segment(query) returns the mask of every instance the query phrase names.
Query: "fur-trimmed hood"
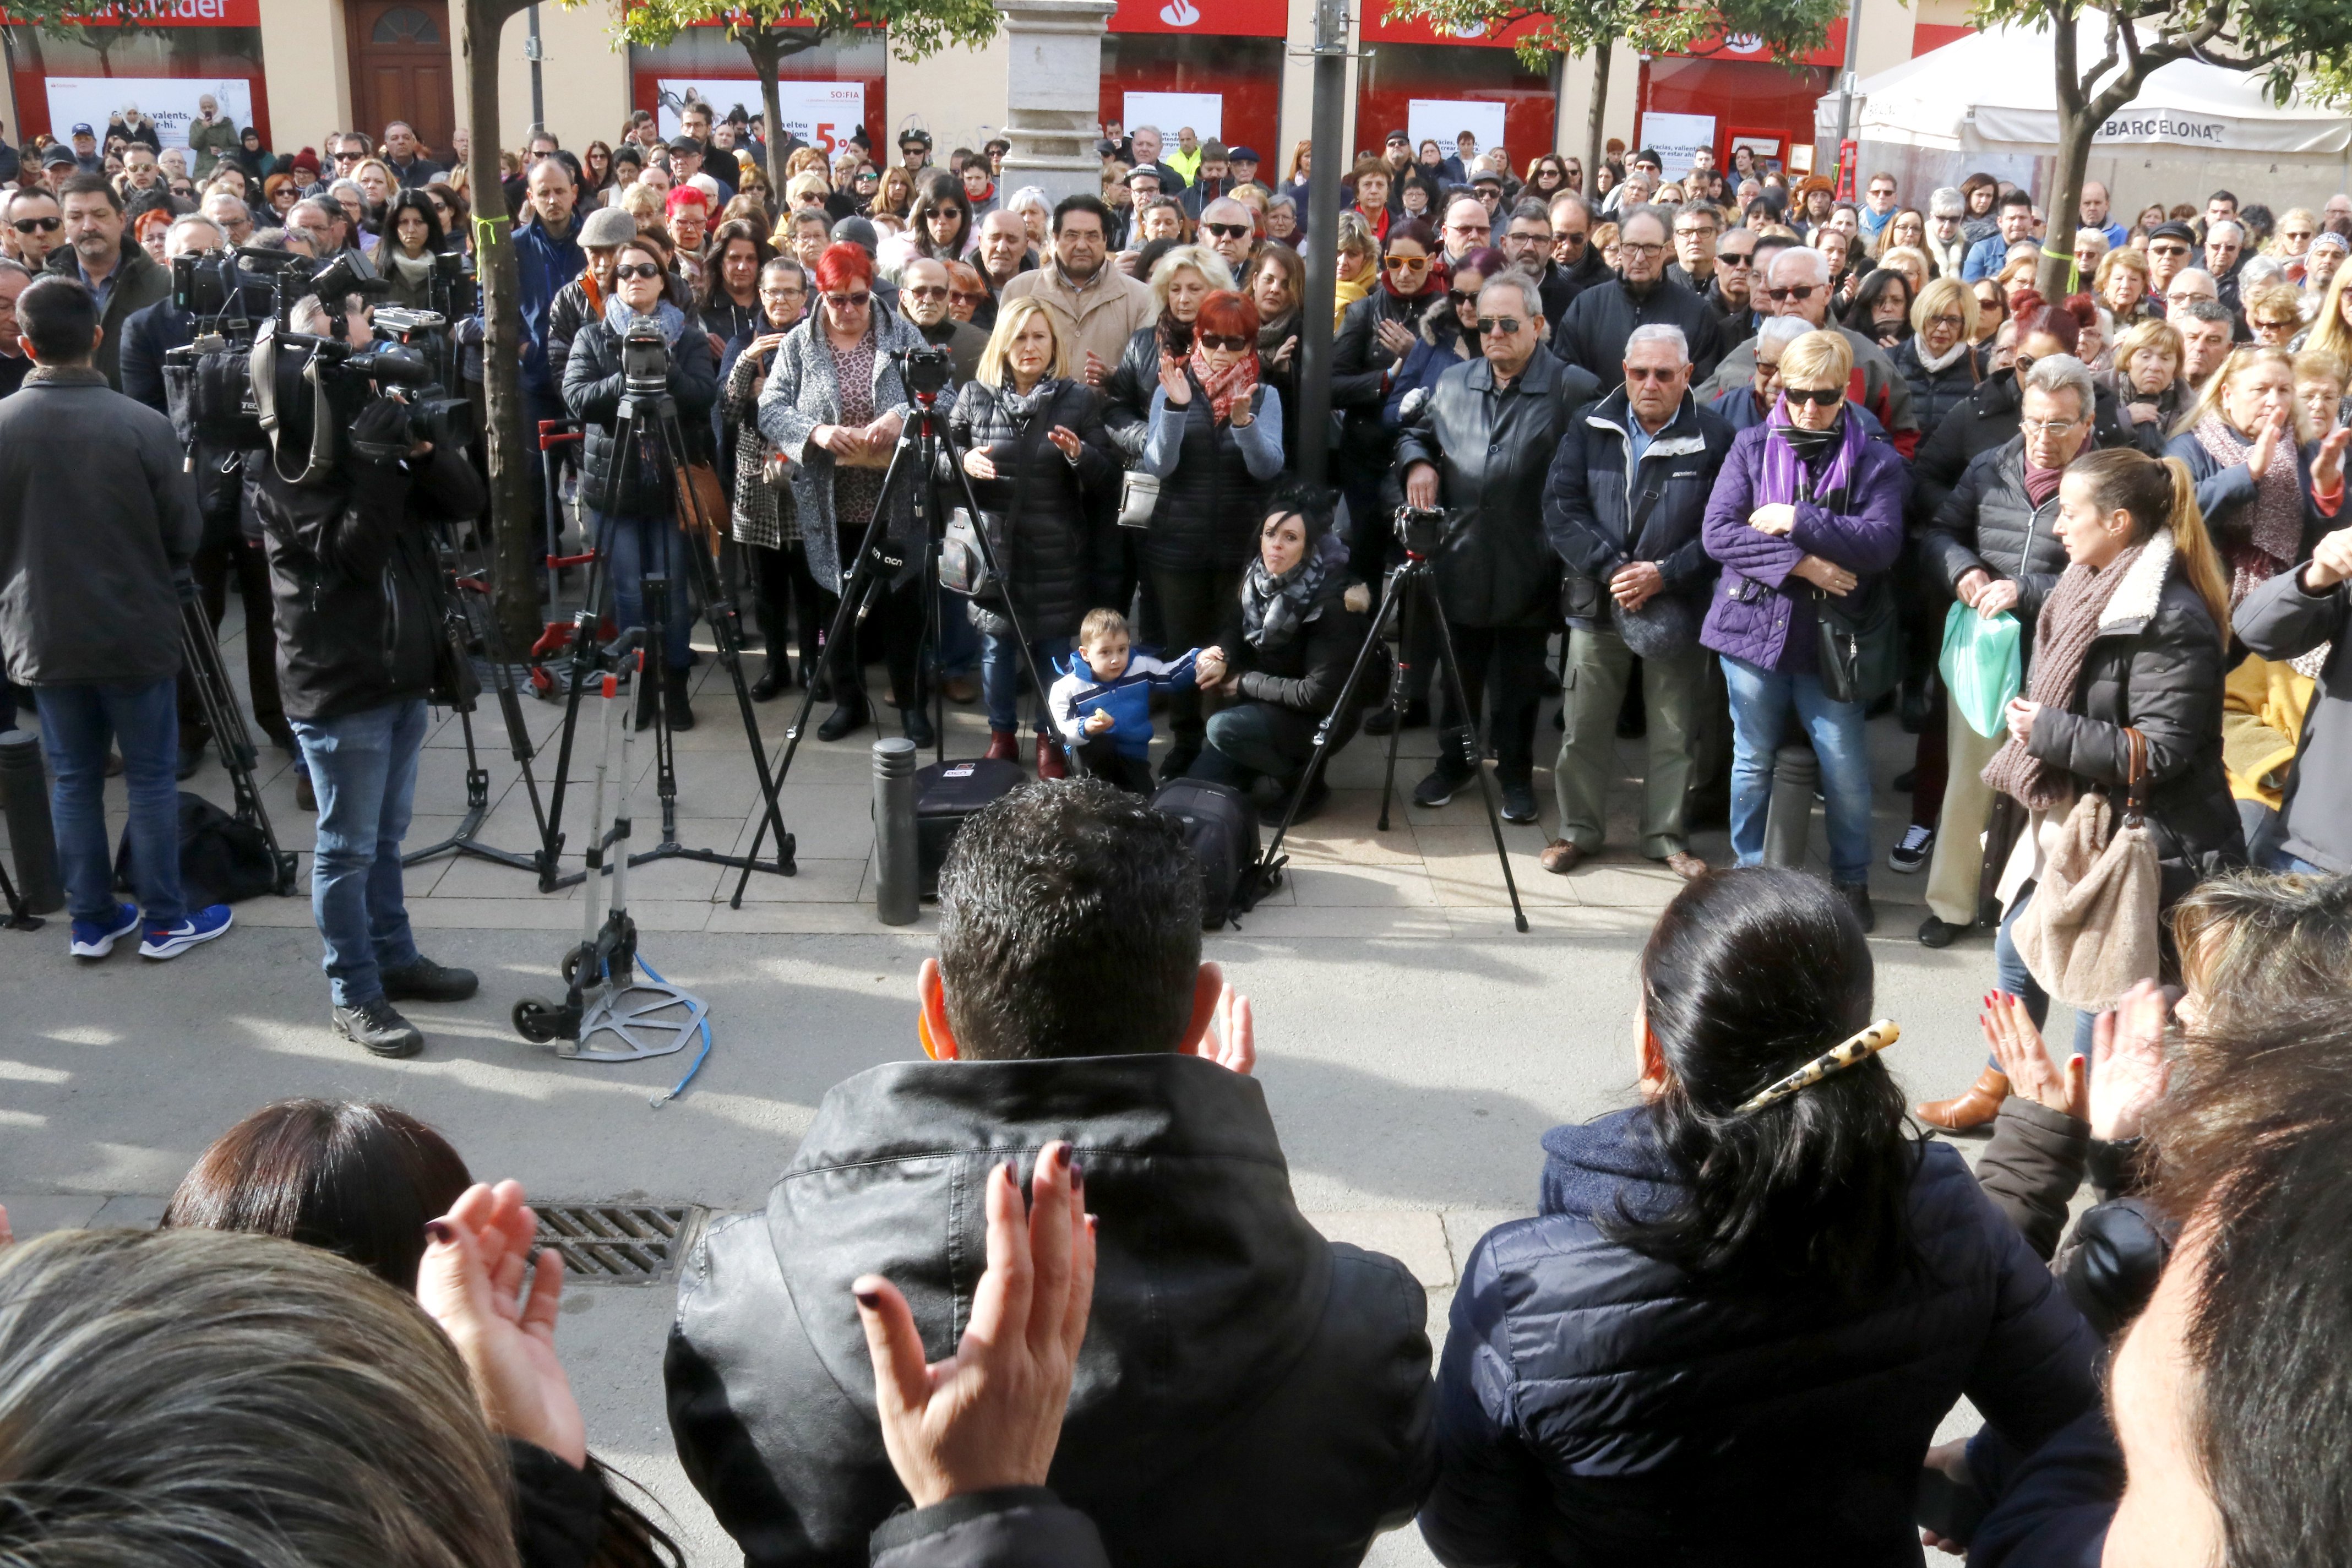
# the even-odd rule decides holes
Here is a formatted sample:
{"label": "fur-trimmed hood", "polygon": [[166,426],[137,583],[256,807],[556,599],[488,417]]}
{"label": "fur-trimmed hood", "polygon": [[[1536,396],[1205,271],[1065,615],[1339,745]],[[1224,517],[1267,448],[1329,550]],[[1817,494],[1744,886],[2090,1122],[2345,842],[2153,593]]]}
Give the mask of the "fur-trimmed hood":
{"label": "fur-trimmed hood", "polygon": [[2157,612],[2166,582],[2174,571],[2177,552],[2170,531],[2159,531],[2151,537],[2100,613],[2098,636],[2137,636]]}

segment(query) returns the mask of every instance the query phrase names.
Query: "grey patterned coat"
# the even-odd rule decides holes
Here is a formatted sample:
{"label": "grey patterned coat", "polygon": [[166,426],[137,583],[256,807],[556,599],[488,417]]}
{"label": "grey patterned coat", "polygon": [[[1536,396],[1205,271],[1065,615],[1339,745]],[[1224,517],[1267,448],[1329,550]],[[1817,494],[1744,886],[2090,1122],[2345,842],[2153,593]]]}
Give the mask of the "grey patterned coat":
{"label": "grey patterned coat", "polygon": [[[834,508],[835,459],[809,438],[817,426],[840,421],[840,399],[830,347],[816,335],[821,330],[821,307],[793,330],[778,350],[757,409],[761,433],[794,464],[793,494],[812,574],[821,588],[838,593],[842,580]],[[911,407],[892,354],[925,345],[916,328],[877,304],[873,312],[876,349],[873,397],[877,416],[894,411],[908,418]],[[907,563],[898,580],[902,583],[919,569],[911,486],[902,482],[890,498],[887,537],[902,547],[898,557]]]}

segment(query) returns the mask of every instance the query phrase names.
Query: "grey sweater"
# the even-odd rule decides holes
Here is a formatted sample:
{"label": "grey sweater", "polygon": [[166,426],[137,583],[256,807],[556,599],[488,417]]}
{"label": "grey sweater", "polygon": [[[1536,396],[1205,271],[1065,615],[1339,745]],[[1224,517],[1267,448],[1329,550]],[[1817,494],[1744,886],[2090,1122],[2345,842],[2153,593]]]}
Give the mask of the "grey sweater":
{"label": "grey sweater", "polygon": [[142,685],[176,677],[181,663],[179,607],[174,583],[200,543],[201,522],[194,481],[168,417],[111,389],[95,369],[36,368],[18,392],[0,401],[0,660],[9,679],[30,687],[107,682]]}

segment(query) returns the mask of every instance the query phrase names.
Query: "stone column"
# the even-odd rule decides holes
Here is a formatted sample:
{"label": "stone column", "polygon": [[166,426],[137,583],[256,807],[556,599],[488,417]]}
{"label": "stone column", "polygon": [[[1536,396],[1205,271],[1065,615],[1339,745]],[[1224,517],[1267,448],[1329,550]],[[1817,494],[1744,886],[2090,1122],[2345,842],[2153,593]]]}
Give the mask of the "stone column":
{"label": "stone column", "polygon": [[1101,163],[1093,147],[1099,135],[1101,41],[1117,0],[996,0],[1008,48],[1005,134],[1013,146],[1003,161],[1003,185],[1008,191],[1033,184],[1042,188],[1051,202],[1076,193],[1098,194]]}

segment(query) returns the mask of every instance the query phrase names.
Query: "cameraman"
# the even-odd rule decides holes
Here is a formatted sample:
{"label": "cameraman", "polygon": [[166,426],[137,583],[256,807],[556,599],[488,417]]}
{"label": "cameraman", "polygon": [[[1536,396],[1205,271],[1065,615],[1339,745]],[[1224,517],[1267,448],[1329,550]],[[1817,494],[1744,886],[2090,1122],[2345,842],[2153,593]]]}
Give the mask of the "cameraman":
{"label": "cameraman", "polygon": [[[626,387],[624,339],[632,328],[659,332],[665,387],[677,404],[677,423],[690,460],[707,461],[711,412],[718,396],[718,373],[708,336],[695,321],[666,299],[662,258],[647,243],[634,240],[618,247],[614,290],[602,317],[581,326],[566,362],[562,387],[569,410],[585,426],[581,497],[592,511],[598,549],[607,552],[617,626],[622,631],[645,624],[643,579],[649,573],[667,575],[669,585],[663,657],[664,703],[673,731],[693,728],[688,689],[692,655],[689,634],[694,616],[687,549],[706,547],[700,537],[689,542],[678,527],[677,479],[657,437],[657,424],[649,407],[639,424],[638,450],[627,453],[618,443],[618,416]],[[651,722],[654,680],[638,681],[637,726]]]}
{"label": "cameraman", "polygon": [[[313,913],[324,942],[335,1032],[381,1057],[409,1057],[423,1048],[424,1036],[392,1005],[397,1000],[458,1002],[476,993],[476,975],[433,963],[416,951],[403,900],[401,844],[408,826],[428,698],[442,699],[463,672],[450,667],[440,574],[425,527],[428,519],[477,517],[488,502],[483,487],[461,452],[412,440],[407,410],[389,398],[368,396],[350,423],[334,462],[308,483],[284,476],[308,447],[289,431],[262,469],[257,495],[275,597],[280,689],[320,804],[313,871]],[[298,325],[324,321],[309,299],[296,310]]]}

